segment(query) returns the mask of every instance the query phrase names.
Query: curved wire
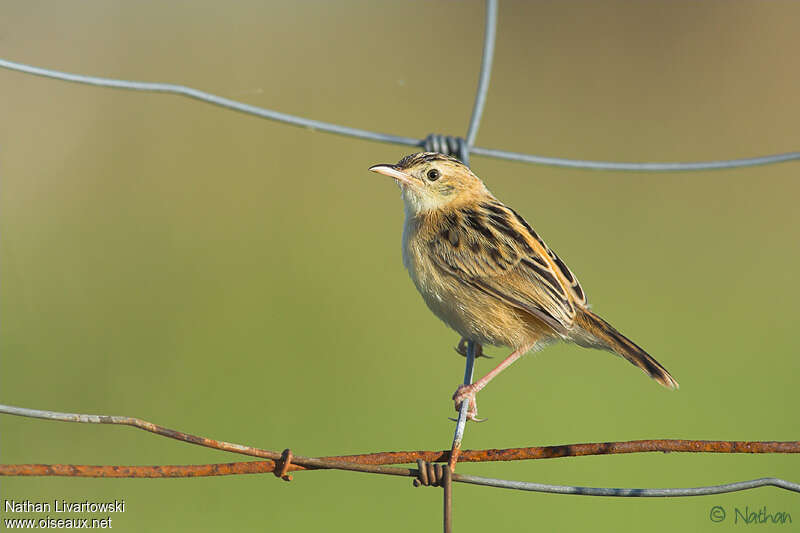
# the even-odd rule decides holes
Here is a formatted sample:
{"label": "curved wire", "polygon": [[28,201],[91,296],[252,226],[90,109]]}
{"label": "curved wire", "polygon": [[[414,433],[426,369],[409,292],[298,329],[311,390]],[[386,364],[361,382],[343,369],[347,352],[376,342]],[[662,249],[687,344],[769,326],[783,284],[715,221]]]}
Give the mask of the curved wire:
{"label": "curved wire", "polygon": [[[424,144],[423,140],[371,131],[304,118],[239,102],[181,85],[123,80],[82,75],[63,72],[0,59],[0,67],[45,77],[97,86],[143,91],[169,93],[181,95],[215,105],[268,119],[321,131],[375,141],[420,147]],[[766,156],[741,159],[698,162],[684,162],[672,163],[650,162],[637,163],[590,161],[546,157],[478,147],[469,147],[469,152],[473,154],[515,161],[538,164],[587,169],[637,171],[684,171],[722,169],[771,164],[800,159],[800,151]]]}
{"label": "curved wire", "polygon": [[74,74],[0,59],[0,67],[54,79],[97,86],[141,91],[177,94],[222,107],[276,121],[320,131],[376,141],[413,146],[421,146],[422,140],[359,129],[296,116],[247,104],[185,86],[166,83],[134,81]]}
{"label": "curved wire", "polygon": [[470,148],[474,145],[484,108],[490,80],[493,60],[496,37],[497,13],[498,8],[497,4],[497,0],[487,0],[486,5],[485,32],[480,73],[474,106],[466,137],[467,146]]}

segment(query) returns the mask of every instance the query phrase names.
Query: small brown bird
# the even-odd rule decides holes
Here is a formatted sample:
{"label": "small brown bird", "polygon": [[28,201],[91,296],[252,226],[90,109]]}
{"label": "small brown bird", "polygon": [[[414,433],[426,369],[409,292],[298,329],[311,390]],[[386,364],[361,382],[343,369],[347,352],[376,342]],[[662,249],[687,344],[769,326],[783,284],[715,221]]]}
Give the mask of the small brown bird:
{"label": "small brown bird", "polygon": [[372,166],[369,170],[394,178],[400,187],[405,206],[405,221],[402,240],[403,261],[413,281],[429,308],[443,321],[462,336],[461,347],[465,340],[513,348],[512,353],[484,377],[469,385],[461,385],[453,396],[457,411],[464,400],[469,400],[468,418],[475,420],[478,413],[475,395],[503,370],[527,352],[560,340],[576,343],[581,346],[606,350],[622,356],[665,387],[677,390],[678,382],[655,359],[601,318],[588,309],[586,296],[574,274],[519,214],[496,199],[477,176],[457,159],[439,153],[425,152],[406,156],[397,163]]}

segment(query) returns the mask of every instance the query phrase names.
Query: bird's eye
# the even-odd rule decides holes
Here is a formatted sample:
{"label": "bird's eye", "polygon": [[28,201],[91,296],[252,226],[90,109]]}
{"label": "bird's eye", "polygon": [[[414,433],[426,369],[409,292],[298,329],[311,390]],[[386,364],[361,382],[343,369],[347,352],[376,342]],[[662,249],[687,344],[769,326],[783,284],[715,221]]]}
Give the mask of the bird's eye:
{"label": "bird's eye", "polygon": [[440,178],[440,173],[438,169],[432,169],[427,172],[427,178],[431,181],[435,181]]}

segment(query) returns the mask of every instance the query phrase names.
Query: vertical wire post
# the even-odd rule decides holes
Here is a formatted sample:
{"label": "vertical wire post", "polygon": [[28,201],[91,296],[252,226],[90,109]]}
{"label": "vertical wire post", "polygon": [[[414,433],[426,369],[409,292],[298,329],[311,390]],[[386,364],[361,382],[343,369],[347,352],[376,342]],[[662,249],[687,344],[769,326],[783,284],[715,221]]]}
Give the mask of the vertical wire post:
{"label": "vertical wire post", "polygon": [[452,533],[452,473],[449,467],[445,467],[443,470],[442,484],[443,490],[443,527],[444,533]]}
{"label": "vertical wire post", "polygon": [[498,9],[497,0],[486,0],[486,7],[485,31],[481,65],[475,101],[471,118],[466,137],[466,143],[469,149],[474,145],[483,112],[491,74],[496,36],[497,15]]}

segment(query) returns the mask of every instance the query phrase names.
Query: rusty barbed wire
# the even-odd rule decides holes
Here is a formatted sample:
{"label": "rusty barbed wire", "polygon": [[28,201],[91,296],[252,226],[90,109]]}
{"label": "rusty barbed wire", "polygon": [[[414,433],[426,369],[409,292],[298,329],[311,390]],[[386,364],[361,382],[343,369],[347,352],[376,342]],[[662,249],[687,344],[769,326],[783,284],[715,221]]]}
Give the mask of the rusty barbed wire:
{"label": "rusty barbed wire", "polygon": [[[271,461],[259,461],[194,465],[164,465],[142,466],[104,465],[36,464],[0,465],[0,476],[42,476],[107,478],[153,478],[202,477],[277,472],[283,478],[289,471],[331,469],[409,477],[421,477],[421,469],[393,467],[388,465],[412,463],[445,463],[451,458],[450,451],[401,451],[315,458],[293,455],[289,449],[279,452],[189,434],[134,417],[66,413],[0,405],[0,413],[47,420],[81,423],[122,425],[133,427],[164,437],[222,451],[267,458]],[[800,453],[800,441],[701,441],[660,439],[619,442],[588,443],[552,446],[461,451],[459,461],[464,462],[485,462],[650,452],[734,453]],[[481,477],[452,473],[451,481],[520,490],[566,494],[648,497],[717,494],[771,485],[800,493],[800,484],[772,477],[704,487],[657,489],[630,489],[552,485]],[[443,476],[435,475],[436,485]],[[448,493],[445,502],[452,500]]]}
{"label": "rusty barbed wire", "polygon": [[[266,473],[275,472],[276,463],[269,461],[257,461],[198,465],[156,465],[152,466],[33,464],[0,465],[0,476],[30,477],[35,476],[95,478],[184,478]],[[599,496],[642,497],[696,496],[734,492],[764,486],[773,486],[800,493],[800,484],[772,477],[701,487],[679,488],[614,488],[566,486],[497,479],[453,473],[446,465],[436,464],[433,482],[423,483],[427,485],[444,486],[448,473],[452,481],[501,488],[529,491],[564,494]],[[414,469],[393,468],[389,470],[376,468],[364,469],[347,468],[345,463],[332,462],[328,469],[353,470],[357,471],[417,478],[426,476],[430,477],[430,471],[426,471],[421,467]],[[431,463],[424,463],[428,469]]]}
{"label": "rusty barbed wire", "polygon": [[[144,466],[35,464],[0,465],[0,476],[30,477],[35,476],[98,478],[184,478],[266,473],[275,472],[276,463],[269,461],[257,461],[198,465],[166,465]],[[702,487],[657,489],[586,487],[556,485],[497,479],[453,473],[446,466],[437,464],[433,483],[422,482],[421,484],[440,486],[446,483],[445,477],[449,474],[451,481],[501,488],[550,493],[597,496],[640,497],[670,497],[707,495],[741,491],[764,486],[772,486],[800,493],[800,484],[772,477]],[[430,471],[418,469],[393,469],[389,471],[373,469],[358,469],[357,471],[419,478],[430,477]],[[329,469],[356,470],[352,468],[346,468],[346,464],[334,462]],[[431,464],[420,460],[428,470]],[[445,502],[451,501],[451,496],[445,494]]]}

